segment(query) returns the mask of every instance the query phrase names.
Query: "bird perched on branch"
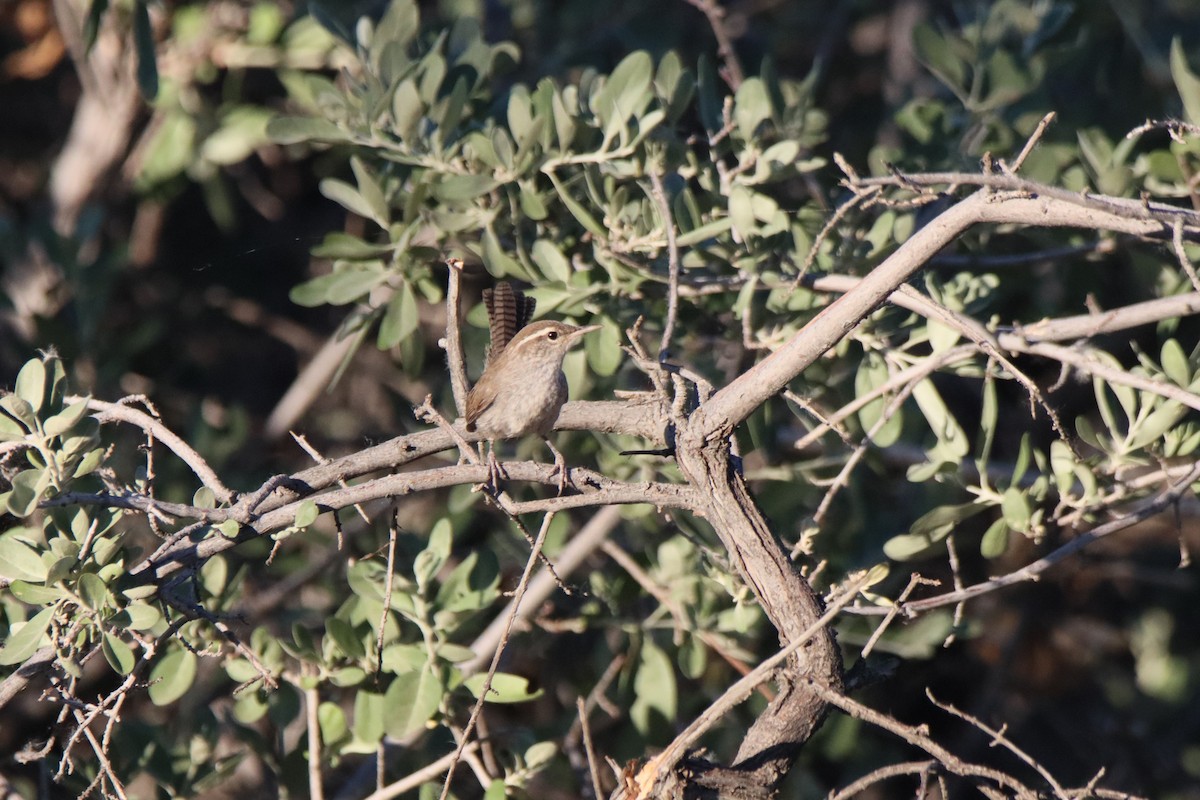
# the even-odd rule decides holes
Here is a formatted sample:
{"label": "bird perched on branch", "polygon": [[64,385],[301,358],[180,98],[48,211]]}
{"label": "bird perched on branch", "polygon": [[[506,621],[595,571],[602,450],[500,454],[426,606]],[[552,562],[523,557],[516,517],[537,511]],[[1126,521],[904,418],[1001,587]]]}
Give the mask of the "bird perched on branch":
{"label": "bird perched on branch", "polygon": [[[568,385],[561,366],[569,349],[587,333],[600,329],[598,325],[580,326],[549,320],[530,322],[537,302],[505,282],[483,292],[488,314],[491,343],[484,372],[469,393],[466,402],[466,430],[477,431],[493,441],[536,434],[544,438],[551,432],[568,395]],[[565,462],[561,454],[547,441],[554,456],[562,491],[567,481]],[[494,466],[494,454],[489,463]]]}

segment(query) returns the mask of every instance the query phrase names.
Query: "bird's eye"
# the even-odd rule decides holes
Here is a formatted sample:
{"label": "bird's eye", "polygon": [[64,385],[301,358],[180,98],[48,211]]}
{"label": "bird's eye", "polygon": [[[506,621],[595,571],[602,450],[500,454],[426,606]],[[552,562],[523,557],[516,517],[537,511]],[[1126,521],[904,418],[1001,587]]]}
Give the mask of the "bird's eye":
{"label": "bird's eye", "polygon": [[557,331],[552,330],[547,333],[547,338],[552,341],[556,341],[559,335]]}

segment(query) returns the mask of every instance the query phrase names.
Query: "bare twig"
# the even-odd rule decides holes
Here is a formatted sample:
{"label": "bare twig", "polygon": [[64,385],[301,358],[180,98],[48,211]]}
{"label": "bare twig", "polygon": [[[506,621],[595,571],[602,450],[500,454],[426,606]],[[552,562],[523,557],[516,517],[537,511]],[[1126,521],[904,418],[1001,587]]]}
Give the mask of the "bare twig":
{"label": "bare twig", "polygon": [[934,597],[903,604],[902,611],[909,615],[974,598],[1000,588],[1022,582],[1034,580],[1049,568],[1095,541],[1148,519],[1169,508],[1180,500],[1189,490],[1190,485],[1200,478],[1200,467],[1196,467],[1149,503],[1123,517],[1098,526],[1063,545],[1040,559],[1008,574],[985,581],[963,589]]}
{"label": "bare twig", "polygon": [[[877,783],[890,778],[900,776],[927,773],[936,762],[926,760],[893,764],[878,768],[860,778],[838,791],[833,791],[827,796],[827,800],[850,800],[861,795],[866,790]],[[918,793],[918,800],[926,795]]]}
{"label": "bare twig", "polygon": [[309,778],[309,796],[315,800],[323,800],[324,796],[323,782],[321,768],[321,746],[318,710],[320,699],[316,684],[304,689],[306,712],[308,774]]}
{"label": "bare twig", "polygon": [[599,773],[597,767],[585,699],[579,695],[576,702],[577,716],[582,734],[592,785],[593,796],[596,800],[600,800],[603,796]]}
{"label": "bare twig", "polygon": [[718,51],[724,62],[727,73],[726,78],[731,88],[736,91],[744,79],[744,72],[733,45],[733,40],[725,25],[725,11],[716,0],[687,0],[687,2],[703,12],[708,20],[718,44]]}
{"label": "bare twig", "polygon": [[476,721],[491,689],[492,681],[496,672],[519,608],[521,602],[529,585],[531,575],[540,555],[554,515],[551,511],[545,515],[524,570],[513,596],[512,610],[507,617],[504,630],[494,652],[486,677],[479,691],[479,695],[464,730],[454,757],[449,765],[439,800],[447,800],[456,766],[469,740]]}
{"label": "bare twig", "polygon": [[448,283],[446,301],[446,309],[447,321],[445,346],[453,396],[458,416],[464,416],[468,385],[460,326],[460,294],[463,263],[460,258],[448,258],[446,262],[448,269]]}
{"label": "bare twig", "polygon": [[1028,139],[1020,152],[1011,165],[1002,160],[1000,162],[1001,169],[1008,174],[1014,174],[1018,172],[1026,159],[1040,141],[1046,130],[1056,117],[1056,112],[1049,112],[1044,116]]}
{"label": "bare twig", "polygon": [[1184,226],[1183,220],[1180,218],[1175,220],[1172,229],[1172,241],[1175,254],[1181,268],[1190,280],[1194,290],[1200,293],[1200,277],[1185,250],[1183,238]]}
{"label": "bare twig", "polygon": [[375,792],[368,796],[365,800],[390,800],[415,789],[435,778],[443,773],[464,754],[473,752],[479,748],[479,742],[471,742],[464,744],[460,753],[458,749],[442,757],[409,775],[388,785],[379,787]]}
{"label": "bare twig", "polygon": [[652,196],[658,208],[666,234],[668,246],[668,286],[667,313],[659,349],[659,360],[662,361],[669,357],[670,346],[676,323],[678,307],[680,262],[675,225],[661,176],[656,168],[649,173],[652,189]]}
{"label": "bare twig", "polygon": [[926,696],[935,706],[967,722],[990,736],[994,744],[998,744],[1007,749],[1040,774],[1052,788],[1056,796],[1062,800],[1068,800],[1068,796],[1065,790],[1046,768],[1018,747],[1004,735],[1004,731],[991,728],[975,717],[958,709],[953,705],[943,703],[936,699],[931,691],[927,687]]}
{"label": "bare twig", "polygon": [[95,418],[102,423],[115,420],[130,423],[153,435],[179,457],[213,493],[219,502],[225,503],[232,502],[235,493],[225,485],[198,452],[156,418],[147,413],[130,407],[126,402],[112,403],[88,397],[70,396],[65,399],[70,403],[86,401],[89,409],[96,411]]}
{"label": "bare twig", "polygon": [[813,689],[825,700],[853,717],[890,732],[907,742],[925,751],[952,773],[977,780],[987,780],[1021,800],[1036,800],[1037,793],[1008,774],[986,767],[965,762],[930,738],[924,728],[915,728],[904,724],[887,715],[870,708],[838,692],[833,691],[819,684],[813,684]]}

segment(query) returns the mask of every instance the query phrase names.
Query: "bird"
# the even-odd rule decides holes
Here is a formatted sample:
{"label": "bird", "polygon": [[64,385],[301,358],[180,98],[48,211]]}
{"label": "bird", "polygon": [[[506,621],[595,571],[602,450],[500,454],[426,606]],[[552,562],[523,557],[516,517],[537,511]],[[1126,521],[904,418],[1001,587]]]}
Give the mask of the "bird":
{"label": "bird", "polygon": [[[544,438],[551,432],[568,395],[568,386],[561,367],[567,352],[586,334],[599,329],[599,325],[577,326],[553,320],[530,322],[537,301],[503,281],[493,289],[484,291],[484,300],[488,310],[491,343],[484,372],[468,394],[465,410],[466,431],[481,433],[492,442],[535,434]],[[560,453],[547,441],[554,456],[562,491],[566,481],[565,464]]]}

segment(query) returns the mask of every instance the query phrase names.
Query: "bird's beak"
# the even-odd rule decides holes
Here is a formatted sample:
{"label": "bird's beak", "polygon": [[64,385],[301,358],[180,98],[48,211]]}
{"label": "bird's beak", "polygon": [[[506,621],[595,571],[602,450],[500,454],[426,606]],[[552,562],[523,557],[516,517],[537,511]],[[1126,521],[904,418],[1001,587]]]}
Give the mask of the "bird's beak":
{"label": "bird's beak", "polygon": [[570,336],[572,341],[582,338],[583,335],[600,329],[603,326],[595,324],[577,328],[577,329],[571,332]]}

